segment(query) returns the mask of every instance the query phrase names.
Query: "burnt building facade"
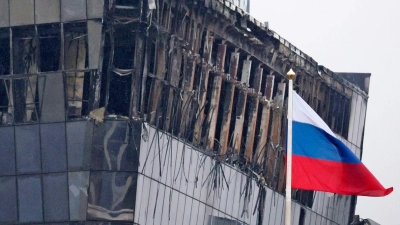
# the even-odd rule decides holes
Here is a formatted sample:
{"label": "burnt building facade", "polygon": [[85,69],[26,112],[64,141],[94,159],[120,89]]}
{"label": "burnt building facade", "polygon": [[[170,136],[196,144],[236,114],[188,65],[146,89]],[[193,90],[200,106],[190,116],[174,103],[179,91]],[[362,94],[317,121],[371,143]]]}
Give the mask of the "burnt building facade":
{"label": "burnt building facade", "polygon": [[[292,67],[296,72],[295,89],[326,122],[337,135],[357,156],[361,156],[370,74],[334,73],[317,62],[235,5],[235,1],[210,0],[0,0],[0,223],[25,224],[283,224],[285,175],[283,154],[286,146],[286,72]],[[293,190],[292,224],[349,224],[353,219],[357,198],[311,191]]]}

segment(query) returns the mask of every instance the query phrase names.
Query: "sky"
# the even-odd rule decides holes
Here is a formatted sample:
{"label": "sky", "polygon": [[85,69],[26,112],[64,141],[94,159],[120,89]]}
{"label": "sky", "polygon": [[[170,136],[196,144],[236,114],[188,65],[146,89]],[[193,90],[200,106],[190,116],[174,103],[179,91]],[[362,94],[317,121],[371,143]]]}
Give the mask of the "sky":
{"label": "sky", "polygon": [[268,21],[270,28],[322,65],[336,72],[356,72],[371,73],[370,87],[364,138],[363,155],[362,161],[366,166],[386,188],[394,186],[394,191],[386,197],[358,197],[356,212],[362,218],[370,218],[383,225],[400,225],[400,154],[398,154],[400,135],[398,131],[400,124],[400,100],[400,12],[400,1],[394,0],[340,0],[332,1],[310,0],[250,0],[250,14],[258,20],[262,22]]}

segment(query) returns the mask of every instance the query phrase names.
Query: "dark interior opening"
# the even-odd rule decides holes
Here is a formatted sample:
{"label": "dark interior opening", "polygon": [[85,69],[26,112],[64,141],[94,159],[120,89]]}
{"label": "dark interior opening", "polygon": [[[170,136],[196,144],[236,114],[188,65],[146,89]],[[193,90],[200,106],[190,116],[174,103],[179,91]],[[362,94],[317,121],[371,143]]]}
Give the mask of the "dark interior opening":
{"label": "dark interior opening", "polygon": [[40,62],[39,69],[41,72],[54,71],[58,71],[60,68],[60,58],[61,56],[60,51],[61,43],[60,24],[47,24],[38,26],[39,40],[40,58]]}

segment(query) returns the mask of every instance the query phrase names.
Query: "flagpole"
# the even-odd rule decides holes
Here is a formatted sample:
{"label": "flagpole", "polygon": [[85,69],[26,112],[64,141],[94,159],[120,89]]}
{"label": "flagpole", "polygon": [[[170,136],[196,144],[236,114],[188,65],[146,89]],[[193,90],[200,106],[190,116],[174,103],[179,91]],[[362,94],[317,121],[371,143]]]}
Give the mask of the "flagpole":
{"label": "flagpole", "polygon": [[291,194],[292,184],[291,186],[292,180],[292,128],[293,106],[293,79],[294,79],[296,75],[292,69],[290,69],[290,70],[287,74],[288,80],[289,78],[288,100],[288,110],[287,117],[288,121],[287,146],[287,154],[286,183],[285,214],[285,225],[291,225]]}

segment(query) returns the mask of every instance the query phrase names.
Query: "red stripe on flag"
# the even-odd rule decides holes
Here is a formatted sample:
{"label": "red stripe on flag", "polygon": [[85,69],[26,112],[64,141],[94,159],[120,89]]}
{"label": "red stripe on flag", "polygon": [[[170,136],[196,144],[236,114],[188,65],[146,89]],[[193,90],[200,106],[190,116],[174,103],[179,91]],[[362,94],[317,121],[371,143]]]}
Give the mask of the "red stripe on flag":
{"label": "red stripe on flag", "polygon": [[296,155],[292,155],[292,188],[310,190],[314,190],[347,195],[377,196],[385,196],[389,194],[393,191],[393,188],[385,189],[366,167],[362,164],[346,163],[324,160],[317,159]]}

